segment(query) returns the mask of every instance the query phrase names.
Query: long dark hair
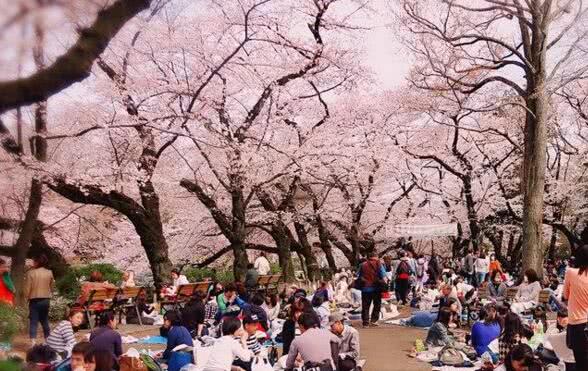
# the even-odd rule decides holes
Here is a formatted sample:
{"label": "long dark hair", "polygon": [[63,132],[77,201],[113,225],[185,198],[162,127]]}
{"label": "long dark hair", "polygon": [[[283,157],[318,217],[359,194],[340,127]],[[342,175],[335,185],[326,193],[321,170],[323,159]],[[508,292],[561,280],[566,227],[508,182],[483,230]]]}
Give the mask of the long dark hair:
{"label": "long dark hair", "polygon": [[588,245],[584,245],[577,248],[574,253],[575,259],[575,265],[579,270],[579,275],[588,274]]}
{"label": "long dark hair", "polygon": [[111,321],[115,320],[116,317],[114,312],[110,310],[109,310],[100,314],[98,324],[99,328],[100,327],[108,326],[110,322]]}
{"label": "long dark hair", "polygon": [[507,371],[515,371],[512,365],[513,361],[517,361],[522,362],[523,365],[529,367],[529,370],[531,371],[542,370],[539,361],[535,357],[532,350],[529,345],[523,344],[519,344],[511,349],[511,350],[506,357],[504,364]]}
{"label": "long dark hair", "polygon": [[440,308],[438,313],[437,322],[439,322],[443,324],[447,327],[448,327],[452,317],[452,313],[449,307],[443,307],[441,308]]}
{"label": "long dark hair", "polygon": [[523,324],[519,316],[512,312],[508,312],[504,318],[504,326],[502,330],[501,336],[502,340],[508,343],[512,343],[517,335],[521,336],[523,333]]}

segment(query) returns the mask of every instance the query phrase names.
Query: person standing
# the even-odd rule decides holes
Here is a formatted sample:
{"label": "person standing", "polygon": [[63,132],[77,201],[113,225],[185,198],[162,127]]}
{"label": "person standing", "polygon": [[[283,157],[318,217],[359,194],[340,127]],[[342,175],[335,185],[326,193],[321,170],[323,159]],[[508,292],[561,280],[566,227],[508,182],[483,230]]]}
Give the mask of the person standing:
{"label": "person standing", "polygon": [[254,263],[254,267],[260,275],[267,275],[270,273],[271,269],[270,264],[266,257],[264,252],[261,252],[260,256],[256,259]]}
{"label": "person standing", "polygon": [[[381,288],[379,283],[383,281],[385,277],[385,271],[383,266],[380,262],[377,253],[372,252],[369,257],[370,258],[360,265],[358,273],[358,277],[361,281],[362,303],[362,321],[364,327],[371,326],[377,326],[376,322],[379,320],[381,305]],[[373,302],[373,309],[370,317],[370,307]]]}
{"label": "person standing", "polygon": [[468,251],[468,253],[464,259],[463,267],[464,275],[468,283],[471,285],[474,279],[474,272],[475,260],[476,260],[473,254],[473,250],[470,248]]}
{"label": "person standing", "polygon": [[478,258],[475,260],[476,282],[477,283],[476,287],[480,287],[485,280],[489,270],[490,262],[486,255],[483,251],[480,251]]}
{"label": "person standing", "polygon": [[247,267],[247,270],[245,278],[245,286],[247,290],[251,292],[255,290],[256,289],[258,285],[257,286],[259,276],[259,272],[255,269],[254,264],[249,263]]}
{"label": "person standing", "polygon": [[54,279],[52,271],[46,268],[49,259],[44,255],[38,255],[33,260],[33,268],[28,271],[25,278],[25,285],[24,294],[29,303],[29,334],[31,342],[34,344],[37,336],[37,328],[40,321],[43,330],[44,336],[46,339],[50,334],[50,329],[48,317],[49,313],[50,299],[52,295],[52,290],[54,283]]}
{"label": "person standing", "polygon": [[14,298],[15,288],[9,272],[10,270],[5,260],[0,258],[0,301],[7,304],[12,305],[14,304]]}
{"label": "person standing", "polygon": [[411,274],[411,269],[408,258],[406,256],[406,252],[402,251],[399,253],[400,261],[396,269],[396,277],[395,286],[397,295],[397,299],[400,304],[407,305],[407,297],[409,289],[409,282]]}
{"label": "person standing", "polygon": [[569,320],[567,330],[567,345],[572,349],[574,356],[577,370],[588,370],[588,340],[586,332],[586,328],[588,320],[588,245],[584,245],[576,249],[575,254],[575,268],[570,267],[566,269],[565,274],[563,295],[564,299],[568,301],[568,316]]}

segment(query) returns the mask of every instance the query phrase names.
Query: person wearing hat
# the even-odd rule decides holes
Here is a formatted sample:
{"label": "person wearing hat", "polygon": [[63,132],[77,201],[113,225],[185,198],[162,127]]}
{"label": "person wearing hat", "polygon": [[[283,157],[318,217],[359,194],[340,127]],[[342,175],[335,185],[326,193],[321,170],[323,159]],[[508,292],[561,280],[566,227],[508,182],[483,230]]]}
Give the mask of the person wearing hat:
{"label": "person wearing hat", "polygon": [[[258,336],[258,329],[260,325],[260,321],[256,314],[249,314],[244,317],[242,321],[243,328],[247,336],[246,341],[246,347],[250,350],[252,355],[256,356],[260,354],[262,349]],[[246,362],[238,358],[234,360],[233,365],[239,367],[244,370],[251,370],[251,365],[252,361],[250,360]],[[234,339],[239,340],[239,337]],[[263,334],[260,331],[259,334]]]}
{"label": "person wearing hat", "polygon": [[360,354],[359,332],[354,328],[344,324],[344,315],[338,312],[335,312],[329,316],[329,326],[332,333],[339,338],[339,358],[338,367],[339,371],[350,371],[355,370]]}

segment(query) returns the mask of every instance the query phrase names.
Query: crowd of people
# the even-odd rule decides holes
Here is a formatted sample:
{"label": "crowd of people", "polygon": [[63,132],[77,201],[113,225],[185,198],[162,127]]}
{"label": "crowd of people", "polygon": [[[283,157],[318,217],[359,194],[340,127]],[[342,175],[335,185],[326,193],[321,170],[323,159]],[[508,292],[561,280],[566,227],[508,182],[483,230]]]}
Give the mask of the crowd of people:
{"label": "crowd of people", "polygon": [[[167,308],[160,331],[167,340],[166,349],[154,357],[160,362],[170,362],[178,346],[195,347],[205,338],[212,339],[206,363],[200,366],[203,371],[251,370],[255,358],[269,357],[267,349],[281,343],[281,357],[275,367],[282,370],[307,369],[351,371],[361,368],[359,331],[349,321],[351,313],[360,313],[362,327],[378,327],[381,323],[382,299],[395,304],[412,314],[400,321],[402,325],[426,328],[427,332],[421,346],[417,340],[414,355],[433,354],[433,364],[454,362],[456,352],[463,355],[461,367],[476,359],[481,370],[543,370],[549,367],[555,370],[588,370],[588,344],[586,330],[588,319],[588,245],[576,249],[570,261],[547,262],[541,275],[532,268],[520,273],[503,268],[493,254],[469,251],[462,260],[444,259],[434,254],[426,258],[409,249],[397,251],[397,257],[369,255],[353,271],[343,270],[310,292],[301,287],[287,286],[280,292],[260,291],[254,281],[270,271],[269,261],[262,255],[249,267],[244,282],[221,283],[211,281],[207,292],[197,291],[180,307]],[[82,371],[108,371],[118,369],[122,354],[122,336],[117,330],[117,316],[110,310],[101,311],[87,341],[77,342],[73,332],[87,319],[79,307],[73,306],[66,318],[51,329],[48,320],[48,307],[54,280],[45,257],[39,256],[28,273],[24,290],[29,303],[30,322],[29,333],[32,340],[37,338],[37,328],[40,323],[46,342],[32,347],[26,359],[31,365],[54,365],[68,359],[68,369]],[[117,287],[103,280],[99,272],[94,272],[83,286],[76,304],[83,304],[92,289]],[[8,303],[13,302],[13,291],[4,260],[0,262],[0,271],[3,275],[0,287],[0,299]],[[178,270],[172,270],[172,285],[163,289],[162,295],[173,295],[189,280]],[[153,314],[159,311],[143,297],[137,303],[143,323],[153,324]],[[121,287],[135,286],[132,272],[126,272]],[[138,323],[137,313],[128,311],[126,323]],[[556,315],[554,324],[547,320],[550,312]]]}

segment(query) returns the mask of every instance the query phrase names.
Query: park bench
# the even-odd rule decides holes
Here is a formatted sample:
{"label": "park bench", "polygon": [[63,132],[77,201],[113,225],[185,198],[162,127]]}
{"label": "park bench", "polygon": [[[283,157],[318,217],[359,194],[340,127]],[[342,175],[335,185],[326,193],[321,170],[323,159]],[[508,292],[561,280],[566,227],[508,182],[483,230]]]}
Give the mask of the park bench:
{"label": "park bench", "polygon": [[205,295],[206,295],[210,286],[213,282],[198,282],[196,283],[192,283],[181,285],[179,286],[175,295],[171,298],[162,302],[161,307],[165,309],[170,306],[174,310],[178,309],[182,304],[185,304],[194,293],[200,291]]}
{"label": "park bench", "polygon": [[508,287],[506,291],[506,299],[508,302],[512,302],[516,296],[518,292],[518,288],[516,287]]}
{"label": "park bench", "polygon": [[266,293],[273,292],[278,292],[278,284],[282,277],[282,276],[278,274],[276,275],[263,275],[259,276],[257,283],[257,287],[259,291]]}
{"label": "park bench", "polygon": [[543,305],[547,308],[548,306],[551,294],[552,293],[548,290],[541,290],[539,294],[538,301],[539,304]]}
{"label": "park bench", "polygon": [[144,294],[145,290],[143,287],[127,287],[119,289],[116,295],[116,299],[114,305],[114,310],[119,313],[119,318],[122,316],[123,312],[134,309],[136,312],[140,324],[142,327],[141,314],[138,307],[138,300],[140,296]]}
{"label": "park bench", "polygon": [[99,289],[94,289],[90,291],[88,298],[82,306],[88,321],[91,330],[93,327],[91,317],[92,314],[96,314],[108,310],[112,307],[117,294],[119,290],[118,288],[103,288]]}
{"label": "park bench", "polygon": [[489,299],[490,295],[490,294],[488,286],[483,286],[478,289],[478,298],[481,300],[485,300]]}

